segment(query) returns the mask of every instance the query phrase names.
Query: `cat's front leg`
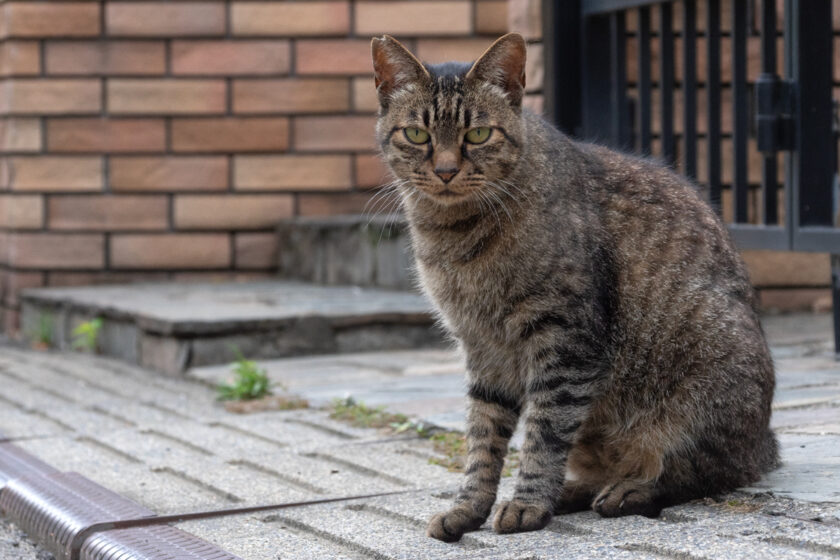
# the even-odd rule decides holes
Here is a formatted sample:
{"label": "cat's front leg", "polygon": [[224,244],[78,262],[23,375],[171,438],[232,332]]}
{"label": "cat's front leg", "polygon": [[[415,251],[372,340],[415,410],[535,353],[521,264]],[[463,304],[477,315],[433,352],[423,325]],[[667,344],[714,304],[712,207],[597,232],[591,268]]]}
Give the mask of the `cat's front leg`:
{"label": "cat's front leg", "polygon": [[566,462],[576,432],[585,418],[603,371],[597,364],[568,358],[569,354],[561,351],[532,373],[527,390],[528,414],[525,425],[525,441],[520,454],[520,470],[513,499],[499,504],[493,523],[494,528],[499,534],[538,530],[548,525],[556,508],[562,504]]}
{"label": "cat's front leg", "polygon": [[448,511],[436,515],[430,520],[427,531],[428,536],[447,542],[458,541],[464,533],[478,529],[488,517],[494,502],[510,438],[516,426],[520,411],[519,401],[473,381],[469,392],[470,400],[467,422],[467,451],[466,478],[456,499],[454,507]]}

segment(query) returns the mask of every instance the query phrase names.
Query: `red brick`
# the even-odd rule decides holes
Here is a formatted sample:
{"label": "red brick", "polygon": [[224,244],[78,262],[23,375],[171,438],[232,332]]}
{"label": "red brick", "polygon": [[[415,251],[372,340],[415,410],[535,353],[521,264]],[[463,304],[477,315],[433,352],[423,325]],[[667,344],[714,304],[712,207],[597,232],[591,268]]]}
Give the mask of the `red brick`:
{"label": "red brick", "polygon": [[273,233],[237,233],[234,237],[235,253],[234,261],[235,268],[264,269],[276,269],[279,247],[277,235]]}
{"label": "red brick", "polygon": [[355,183],[357,187],[376,187],[393,181],[393,176],[387,166],[383,161],[381,156],[370,154],[360,154],[355,156]]}
{"label": "red brick", "polygon": [[344,112],[349,110],[349,84],[347,80],[339,79],[308,79],[293,78],[277,80],[238,80],[234,82],[233,93],[233,108],[235,113],[303,113],[326,112]]}
{"label": "red brick", "polygon": [[234,182],[236,190],[295,190],[306,189],[329,190],[340,190],[349,188],[351,184],[351,159],[349,155],[271,155],[269,156],[236,156],[234,164]]}
{"label": "red brick", "polygon": [[25,195],[21,196],[7,195],[0,195],[0,227],[15,229],[40,229],[43,225],[43,197],[36,195]]}
{"label": "red brick", "polygon": [[542,7],[541,0],[508,0],[508,31],[520,33],[527,39],[538,39],[542,37]]}
{"label": "red brick", "polygon": [[21,272],[13,271],[2,274],[2,282],[3,302],[7,305],[17,307],[20,303],[19,296],[22,291],[28,289],[42,287],[44,284],[44,274],[40,272]]}
{"label": "red brick", "polygon": [[471,2],[464,0],[430,1],[360,1],[355,4],[355,33],[364,35],[387,34],[416,36],[421,35],[447,35],[468,34],[472,32],[472,23]]}
{"label": "red brick", "polygon": [[166,229],[168,225],[168,201],[166,196],[111,196],[95,195],[93,196],[71,196],[51,197],[49,201],[49,220],[48,227],[53,230],[100,231],[138,230],[153,230]]}
{"label": "red brick", "polygon": [[33,2],[16,1],[5,3],[6,30],[9,37],[89,36],[95,36],[100,34],[100,2],[91,1],[83,2]]}
{"label": "red brick", "polygon": [[38,42],[34,41],[7,41],[0,44],[0,77],[14,76],[35,75],[40,74],[40,51]]}
{"label": "red brick", "polygon": [[374,82],[372,77],[364,76],[366,77],[357,77],[352,79],[353,97],[353,109],[358,112],[377,112],[379,104]]}
{"label": "red brick", "polygon": [[226,234],[116,234],[111,237],[110,250],[110,263],[114,269],[202,269],[227,268],[231,264],[230,237]]}
{"label": "red brick", "polygon": [[367,151],[375,149],[374,130],[376,118],[372,116],[332,116],[328,117],[304,117],[296,118],[294,124],[294,140],[296,149],[307,151],[355,150],[362,150]]}
{"label": "red brick", "polygon": [[47,126],[47,149],[54,152],[130,152],[163,151],[165,147],[165,127],[163,119],[121,119],[86,118],[82,119],[49,119]]}
{"label": "red brick", "polygon": [[103,189],[103,177],[102,162],[100,157],[84,157],[29,156],[25,157],[12,157],[8,158],[9,171],[12,190],[27,191],[95,191]]}
{"label": "red brick", "polygon": [[113,190],[126,191],[178,191],[225,190],[228,185],[228,159],[223,156],[168,156],[166,157],[112,157],[110,161],[110,185]]}
{"label": "red brick", "polygon": [[179,36],[202,35],[224,35],[226,24],[226,7],[223,1],[175,1],[169,2],[109,1],[106,6],[106,29],[108,35],[137,36]]}
{"label": "red brick", "polygon": [[344,214],[359,214],[367,211],[368,202],[376,193],[364,192],[354,192],[350,193],[318,194],[298,194],[298,214],[302,216],[324,216]]}
{"label": "red brick", "polygon": [[327,35],[344,35],[348,33],[350,20],[349,3],[344,1],[273,2],[257,2],[239,1],[232,3],[231,9],[232,29],[233,33],[239,35],[278,35],[282,36]]}
{"label": "red brick", "polygon": [[293,196],[288,194],[277,195],[180,195],[175,198],[174,214],[175,226],[179,229],[263,229],[275,227],[280,219],[292,216],[294,208]]}
{"label": "red brick", "polygon": [[296,72],[301,75],[308,74],[343,75],[354,74],[373,74],[370,50],[370,44],[369,40],[342,39],[344,40],[302,40],[297,42],[296,49]]}
{"label": "red brick", "polygon": [[748,267],[752,284],[761,287],[778,287],[789,286],[798,287],[829,286],[831,281],[830,260],[828,254],[754,250],[752,251],[743,251],[742,255]]}
{"label": "red brick", "polygon": [[250,151],[284,151],[288,146],[289,122],[284,118],[215,118],[213,119],[174,119],[172,125],[172,148],[177,152],[227,152]]}
{"label": "red brick", "polygon": [[67,286],[82,286],[108,284],[142,282],[160,282],[168,280],[169,273],[163,272],[156,273],[152,272],[121,272],[100,271],[96,272],[51,272],[49,275],[49,285],[58,287]]}
{"label": "red brick", "polygon": [[543,89],[544,71],[543,46],[541,44],[533,44],[528,47],[526,66],[526,92],[535,92]]}
{"label": "red brick", "polygon": [[453,61],[472,62],[482,55],[493,42],[486,39],[465,38],[457,39],[418,39],[417,44],[416,54],[423,62],[436,63]]}
{"label": "red brick", "polygon": [[195,75],[232,75],[255,74],[287,74],[290,68],[290,46],[287,40],[259,41],[173,41],[172,46],[172,70],[174,74]]}
{"label": "red brick", "polygon": [[53,79],[49,80],[31,79],[14,79],[6,81],[6,97],[5,102],[9,114],[74,114],[99,113],[101,109],[101,87],[98,80],[81,79],[77,80]]}
{"label": "red brick", "polygon": [[222,80],[180,80],[164,79],[156,80],[134,79],[116,79],[108,81],[107,88],[108,106],[111,113],[126,114],[185,114],[218,113],[224,112],[226,108],[226,83]]}
{"label": "red brick", "polygon": [[478,0],[475,5],[475,29],[477,33],[484,33],[488,34],[501,35],[507,32],[508,28],[508,4],[507,0]]}
{"label": "red brick", "polygon": [[5,119],[0,119],[0,152],[36,152],[41,150],[41,124],[39,119],[35,118],[7,118]]}
{"label": "red brick", "polygon": [[46,68],[48,73],[61,74],[95,75],[100,74],[135,75],[150,75],[163,74],[166,70],[165,44],[161,41],[53,41],[46,44]]}
{"label": "red brick", "polygon": [[100,234],[36,233],[13,233],[8,236],[9,265],[18,268],[43,269],[94,268],[102,268],[104,264],[104,237]]}

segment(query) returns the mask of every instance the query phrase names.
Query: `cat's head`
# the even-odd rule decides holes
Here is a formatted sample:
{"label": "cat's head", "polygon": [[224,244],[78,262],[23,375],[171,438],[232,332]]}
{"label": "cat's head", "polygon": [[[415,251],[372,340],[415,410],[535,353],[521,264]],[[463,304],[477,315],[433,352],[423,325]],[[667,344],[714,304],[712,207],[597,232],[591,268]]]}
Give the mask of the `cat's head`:
{"label": "cat's head", "polygon": [[437,65],[424,65],[401,44],[389,35],[372,39],[372,51],[376,85],[380,107],[377,129],[379,143],[389,165],[405,189],[413,189],[429,200],[445,205],[488,197],[487,191],[500,188],[516,165],[521,152],[522,140],[521,104],[524,92],[526,46],[521,35],[512,33],[499,38],[474,64],[453,62]]}

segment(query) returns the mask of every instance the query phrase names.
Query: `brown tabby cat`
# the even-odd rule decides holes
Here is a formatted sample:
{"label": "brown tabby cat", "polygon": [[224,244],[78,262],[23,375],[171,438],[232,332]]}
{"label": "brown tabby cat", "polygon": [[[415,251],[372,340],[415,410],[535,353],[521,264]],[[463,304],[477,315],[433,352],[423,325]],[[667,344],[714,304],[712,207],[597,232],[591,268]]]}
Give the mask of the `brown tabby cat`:
{"label": "brown tabby cat", "polygon": [[421,284],[436,304],[442,322],[466,353],[469,376],[468,455],[466,479],[452,509],[430,520],[428,535],[451,542],[484,523],[494,502],[508,441],[525,409],[525,440],[514,498],[497,506],[493,528],[502,533],[541,529],[555,514],[591,507],[605,517],[638,514],[656,516],[664,506],[750,484],[778,463],[777,442],[768,427],[775,376],[746,270],[723,225],[686,180],[659,165],[593,145],[574,142],[522,106],[526,49],[522,36],[510,33],[496,41],[475,64],[424,65],[389,35],[372,40],[372,50],[380,109],[376,135],[394,175],[409,223]]}

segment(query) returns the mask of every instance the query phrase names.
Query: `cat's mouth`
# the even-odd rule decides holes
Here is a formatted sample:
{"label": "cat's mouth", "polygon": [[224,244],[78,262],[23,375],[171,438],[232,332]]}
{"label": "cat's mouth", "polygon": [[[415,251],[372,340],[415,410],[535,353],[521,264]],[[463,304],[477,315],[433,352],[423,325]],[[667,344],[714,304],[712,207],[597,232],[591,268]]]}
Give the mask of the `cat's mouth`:
{"label": "cat's mouth", "polygon": [[456,190],[448,186],[443,188],[417,187],[423,194],[439,203],[446,204],[451,204],[462,200],[468,197],[471,191],[469,190],[464,191],[460,190]]}

